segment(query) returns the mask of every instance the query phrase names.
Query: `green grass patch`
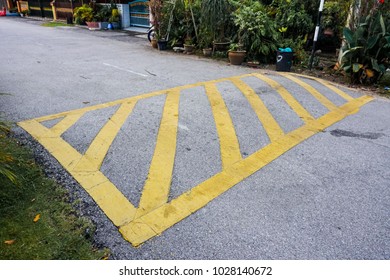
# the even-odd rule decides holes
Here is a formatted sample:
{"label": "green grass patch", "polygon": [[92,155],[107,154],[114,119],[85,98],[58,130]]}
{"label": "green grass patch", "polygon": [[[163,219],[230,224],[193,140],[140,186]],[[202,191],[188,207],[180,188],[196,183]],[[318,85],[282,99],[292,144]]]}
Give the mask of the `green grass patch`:
{"label": "green grass patch", "polygon": [[[69,202],[67,192],[53,181],[44,176],[41,169],[35,162],[30,151],[26,148],[19,145],[15,139],[8,137],[7,125],[0,121],[0,178],[0,259],[11,259],[16,260],[25,259],[29,260],[38,259],[58,259],[89,260],[106,258],[109,250],[100,250],[94,247],[92,240],[92,236],[94,232],[94,226],[88,219],[77,216],[72,206]],[[7,172],[11,172],[15,178],[7,176]]]}
{"label": "green grass patch", "polygon": [[60,22],[48,22],[41,24],[41,26],[48,27],[56,27],[69,26],[73,26],[73,24],[68,24]]}

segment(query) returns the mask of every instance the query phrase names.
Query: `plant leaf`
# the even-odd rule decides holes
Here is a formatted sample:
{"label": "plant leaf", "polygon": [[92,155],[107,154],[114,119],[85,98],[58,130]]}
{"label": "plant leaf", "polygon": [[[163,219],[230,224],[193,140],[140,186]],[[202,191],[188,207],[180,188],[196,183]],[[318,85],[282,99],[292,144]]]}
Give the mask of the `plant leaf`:
{"label": "plant leaf", "polygon": [[34,219],[33,222],[37,223],[35,222],[39,221],[40,217],[40,214],[37,214]]}
{"label": "plant leaf", "polygon": [[376,45],[379,38],[379,35],[375,36],[373,36],[368,39],[367,44],[367,48],[370,49],[371,49]]}
{"label": "plant leaf", "polygon": [[382,29],[382,35],[385,36],[386,34],[386,28],[383,17],[384,16],[380,15],[380,19],[379,17],[381,27]]}
{"label": "plant leaf", "polygon": [[352,46],[353,44],[353,33],[349,28],[345,27],[344,26],[343,33],[343,34],[349,45]]}
{"label": "plant leaf", "polygon": [[373,57],[371,60],[372,68],[377,71],[380,72],[382,72],[379,66],[377,59],[373,59]]}
{"label": "plant leaf", "polygon": [[356,73],[362,68],[363,68],[363,65],[362,64],[354,63],[353,66],[353,72]]}

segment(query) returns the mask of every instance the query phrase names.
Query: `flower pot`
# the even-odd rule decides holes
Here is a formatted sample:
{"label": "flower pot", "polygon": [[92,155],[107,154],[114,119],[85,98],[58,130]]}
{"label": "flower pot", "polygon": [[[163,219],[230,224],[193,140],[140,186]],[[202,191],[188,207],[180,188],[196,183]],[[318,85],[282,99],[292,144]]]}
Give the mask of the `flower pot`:
{"label": "flower pot", "polygon": [[184,52],[188,54],[191,54],[192,53],[194,49],[194,45],[184,44]]}
{"label": "flower pot", "polygon": [[155,38],[151,39],[151,43],[152,47],[157,49],[158,47],[157,39],[153,39]]}
{"label": "flower pot", "polygon": [[235,65],[240,65],[242,64],[244,60],[246,55],[246,51],[229,51],[228,55],[230,63],[230,64]]}
{"label": "flower pot", "polygon": [[158,47],[158,48],[161,52],[162,51],[167,49],[167,45],[168,41],[164,40],[159,40],[157,41]]}
{"label": "flower pot", "polygon": [[87,25],[89,30],[98,30],[100,29],[100,25],[99,22],[86,22]]}
{"label": "flower pot", "polygon": [[214,42],[213,44],[215,52],[216,51],[227,51],[229,47],[231,42]]}
{"label": "flower pot", "polygon": [[212,52],[212,49],[210,48],[204,48],[203,51],[204,56],[208,56],[207,57],[211,56]]}

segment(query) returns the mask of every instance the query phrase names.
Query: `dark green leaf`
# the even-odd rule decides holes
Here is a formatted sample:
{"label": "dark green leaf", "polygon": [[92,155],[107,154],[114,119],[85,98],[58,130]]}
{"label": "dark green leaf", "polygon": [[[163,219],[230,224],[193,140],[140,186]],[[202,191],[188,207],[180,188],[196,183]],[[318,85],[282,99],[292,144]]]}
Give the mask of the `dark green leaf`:
{"label": "dark green leaf", "polygon": [[367,49],[371,49],[377,44],[379,37],[379,35],[375,36],[373,36],[368,39],[367,44]]}
{"label": "dark green leaf", "polygon": [[348,43],[352,48],[353,46],[354,40],[353,36],[353,32],[349,29],[350,28],[344,27],[343,32],[343,34]]}

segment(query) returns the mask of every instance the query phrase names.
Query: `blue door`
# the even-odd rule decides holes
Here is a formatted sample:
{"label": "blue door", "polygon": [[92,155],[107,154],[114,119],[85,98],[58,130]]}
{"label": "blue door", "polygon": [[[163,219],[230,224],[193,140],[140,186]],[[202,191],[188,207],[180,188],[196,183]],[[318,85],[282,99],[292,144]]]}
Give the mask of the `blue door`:
{"label": "blue door", "polygon": [[130,26],[148,27],[150,26],[149,17],[149,1],[147,0],[134,0],[136,1],[129,2],[130,18]]}

